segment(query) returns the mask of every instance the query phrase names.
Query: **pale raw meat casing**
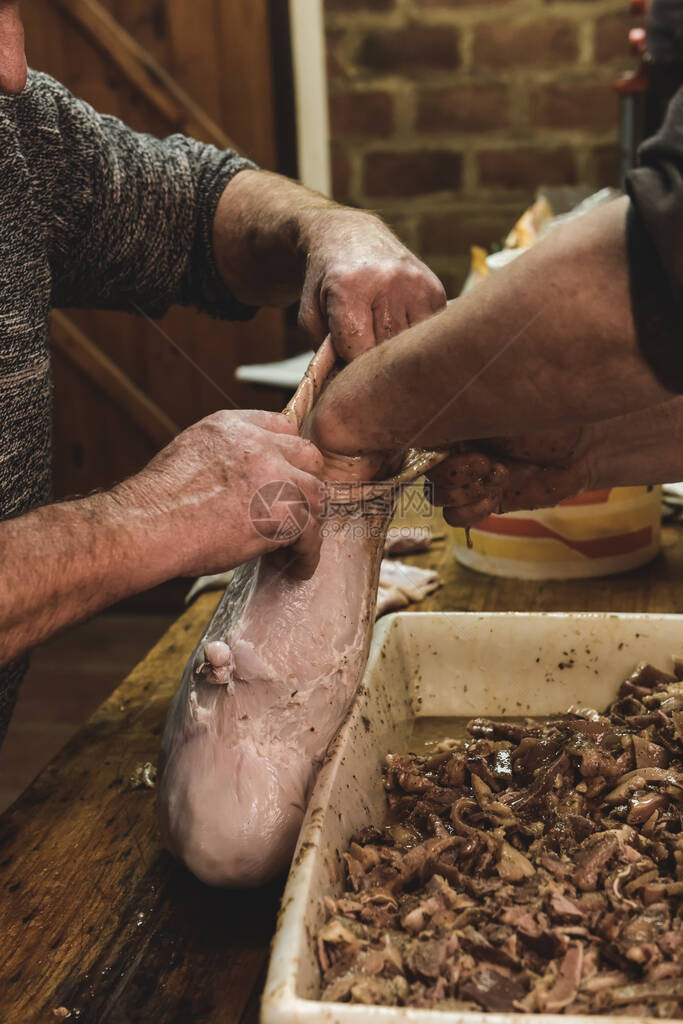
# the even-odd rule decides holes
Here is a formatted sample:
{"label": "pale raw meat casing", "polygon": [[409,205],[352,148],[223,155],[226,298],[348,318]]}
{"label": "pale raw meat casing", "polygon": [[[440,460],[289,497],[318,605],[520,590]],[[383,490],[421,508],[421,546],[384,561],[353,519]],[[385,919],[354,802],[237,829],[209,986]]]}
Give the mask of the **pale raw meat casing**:
{"label": "pale raw meat casing", "polygon": [[[163,842],[196,876],[210,885],[255,887],[283,871],[291,858],[313,778],[327,747],[340,726],[363,673],[373,625],[382,547],[392,508],[385,513],[364,521],[365,530],[346,531],[343,511],[327,520],[319,564],[313,577],[302,582],[283,573],[280,558],[265,556],[242,565],[236,572],[187,665],[166,721],[160,758],[159,809]],[[305,434],[305,420],[336,362],[329,339],[319,350],[286,412]],[[441,459],[440,453],[409,452],[396,483],[412,479]]]}

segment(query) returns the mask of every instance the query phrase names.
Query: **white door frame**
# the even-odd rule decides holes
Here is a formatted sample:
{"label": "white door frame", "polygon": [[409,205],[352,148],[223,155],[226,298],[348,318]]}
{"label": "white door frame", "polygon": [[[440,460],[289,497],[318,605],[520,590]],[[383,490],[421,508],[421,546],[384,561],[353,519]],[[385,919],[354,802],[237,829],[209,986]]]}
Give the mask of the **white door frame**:
{"label": "white door frame", "polygon": [[297,130],[297,150],[299,177],[303,184],[328,196],[331,191],[328,103],[325,46],[323,0],[289,0],[290,22]]}

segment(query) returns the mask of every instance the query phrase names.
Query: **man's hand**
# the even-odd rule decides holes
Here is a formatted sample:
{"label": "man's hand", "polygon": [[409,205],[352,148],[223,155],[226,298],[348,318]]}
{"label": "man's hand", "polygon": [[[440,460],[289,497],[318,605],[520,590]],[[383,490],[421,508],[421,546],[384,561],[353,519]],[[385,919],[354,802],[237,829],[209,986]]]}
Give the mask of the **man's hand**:
{"label": "man's hand", "polygon": [[426,319],[446,306],[446,296],[440,281],[420,260],[409,251],[380,219],[370,214],[338,208],[326,213],[312,232],[299,311],[299,321],[318,345],[329,332],[339,356],[349,361],[377,344]]}
{"label": "man's hand", "polygon": [[444,307],[447,299],[438,278],[408,250],[377,216],[342,206],[282,176],[263,171],[243,170],[227,185],[218,204],[213,227],[214,252],[220,273],[236,297],[247,304],[285,306],[300,301],[300,322],[317,345],[330,333],[337,352],[347,361],[410,326],[419,323]]}
{"label": "man's hand", "polygon": [[[196,575],[226,570],[260,554],[292,545],[288,568],[292,575],[309,577],[317,566],[320,544],[318,521],[322,498],[318,476],[323,468],[322,456],[311,442],[303,439],[283,415],[262,411],[218,411],[183,431],[138,474],[118,486],[112,493],[123,505],[124,513],[135,517],[141,529],[150,531],[150,553],[158,551],[161,537],[163,549],[177,552],[178,562],[172,569],[178,575]],[[293,535],[285,528],[289,517],[294,517]]]}
{"label": "man's hand", "polygon": [[473,526],[491,513],[548,507],[586,491],[612,487],[650,485],[683,478],[683,395],[654,407],[586,425],[579,429],[549,431],[519,437],[470,442],[473,450],[455,452],[430,474],[434,503],[443,507],[446,521],[455,526]]}
{"label": "man's hand", "polygon": [[551,507],[592,487],[592,457],[596,430],[556,431],[516,438],[486,440],[476,451],[455,452],[429,474],[430,485],[426,492],[436,506],[443,506],[444,519],[452,526],[471,527],[491,514],[523,509]]}
{"label": "man's hand", "polygon": [[442,448],[486,438],[574,428],[665,403],[673,397],[642,354],[630,309],[625,235],[629,199],[617,199],[557,228],[504,268],[424,322],[404,331],[389,345],[376,345],[351,362],[325,389],[315,410],[315,439],[324,449],[350,455],[374,452],[398,453],[407,447]]}
{"label": "man's hand", "polygon": [[[283,415],[265,412],[217,412],[182,432],[138,474],[107,492],[46,506],[0,523],[0,665],[64,627],[74,623],[119,600],[178,576],[223,571],[261,553],[282,550],[282,569],[291,575],[310,576],[317,564],[320,542],[318,526],[322,496],[316,474],[322,470],[322,457],[312,443],[300,438]],[[291,515],[298,529],[279,531]]]}

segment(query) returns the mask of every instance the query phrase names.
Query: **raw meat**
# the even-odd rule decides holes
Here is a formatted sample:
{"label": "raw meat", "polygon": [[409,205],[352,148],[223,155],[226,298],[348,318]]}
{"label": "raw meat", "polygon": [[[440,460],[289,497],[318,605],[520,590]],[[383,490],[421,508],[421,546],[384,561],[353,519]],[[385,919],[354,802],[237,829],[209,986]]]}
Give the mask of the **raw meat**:
{"label": "raw meat", "polygon": [[[226,886],[256,886],[278,874],[291,858],[315,771],[346,713],[364,669],[374,617],[382,547],[393,507],[385,486],[367,485],[364,493],[365,519],[352,518],[353,505],[343,487],[340,500],[330,505],[318,568],[312,578],[301,582],[282,573],[280,558],[267,556],[248,562],[237,571],[189,662],[167,718],[160,757],[159,806],[162,834],[167,847],[207,884]],[[328,339],[318,351],[286,412],[305,435],[305,420],[327,380],[335,371],[335,354]],[[393,483],[397,485],[414,478],[442,459],[442,454],[410,451]],[[331,473],[351,488],[374,471],[364,460],[336,459]]]}
{"label": "raw meat", "polygon": [[441,585],[441,579],[437,571],[424,569],[395,560],[383,559],[381,563],[377,600],[376,617],[397,610],[422,599]]}
{"label": "raw meat", "polygon": [[432,531],[429,526],[420,527],[398,526],[389,528],[384,545],[384,555],[398,555],[415,553],[428,550],[433,539]]}

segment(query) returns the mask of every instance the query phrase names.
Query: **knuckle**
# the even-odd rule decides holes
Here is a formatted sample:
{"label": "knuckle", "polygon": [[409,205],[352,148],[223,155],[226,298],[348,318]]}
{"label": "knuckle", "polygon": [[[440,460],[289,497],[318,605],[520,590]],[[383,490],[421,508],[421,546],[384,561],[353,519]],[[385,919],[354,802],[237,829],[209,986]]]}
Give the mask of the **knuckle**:
{"label": "knuckle", "polygon": [[430,281],[431,273],[425,265],[419,262],[412,261],[405,269],[406,277],[415,284],[428,284]]}
{"label": "knuckle", "polygon": [[215,431],[219,422],[219,413],[213,413],[198,421],[187,429],[188,430],[183,433],[188,434],[191,432],[200,434],[205,433],[209,433]]}
{"label": "knuckle", "polygon": [[[231,410],[221,409],[213,413],[208,419],[214,424],[221,427],[226,427],[234,422],[236,418],[234,413]],[[238,414],[238,419],[243,419],[243,414]]]}

